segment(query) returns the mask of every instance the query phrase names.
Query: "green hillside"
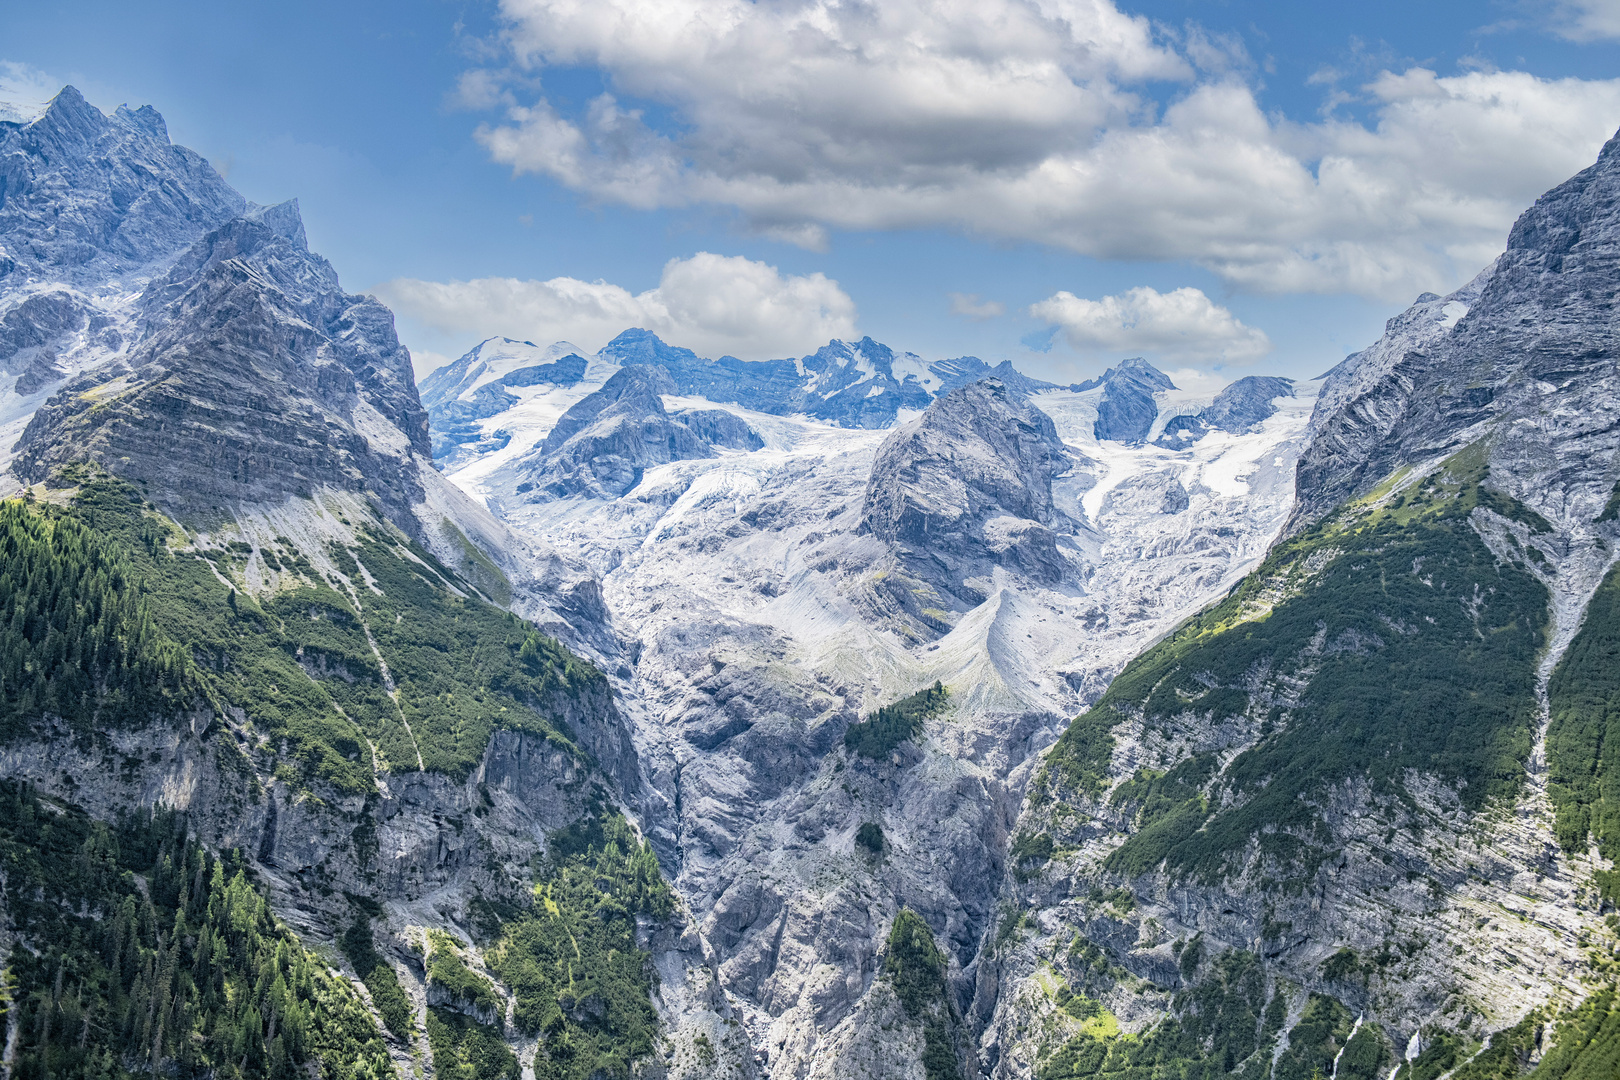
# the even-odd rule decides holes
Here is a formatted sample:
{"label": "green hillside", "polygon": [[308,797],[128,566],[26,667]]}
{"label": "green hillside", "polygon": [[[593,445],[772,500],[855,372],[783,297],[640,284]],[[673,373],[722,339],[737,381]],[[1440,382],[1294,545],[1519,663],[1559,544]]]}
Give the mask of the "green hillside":
{"label": "green hillside", "polygon": [[1107,867],[1131,876],[1159,866],[1211,880],[1235,869],[1232,860],[1256,837],[1263,855],[1303,876],[1333,854],[1316,809],[1331,784],[1364,776],[1376,796],[1405,803],[1404,777],[1413,769],[1453,784],[1464,807],[1473,811],[1519,790],[1535,717],[1535,665],[1547,618],[1547,591],[1522,563],[1500,564],[1468,522],[1477,507],[1536,523],[1539,519],[1484,486],[1483,456],[1470,450],[1395,497],[1365,499],[1274,549],[1261,566],[1223,599],[1129,664],[1094,707],[1075,721],[1060,739],[1036,784],[1037,801],[1101,792],[1118,725],[1135,719],[1148,731],[1172,732],[1185,723],[1234,721],[1254,742],[1221,769],[1213,755],[1190,758],[1165,775],[1141,771],[1111,794],[1113,804],[1133,814],[1136,828]]}
{"label": "green hillside", "polygon": [[[65,508],[11,501],[0,506],[0,601],[8,612],[0,671],[7,693],[1,720],[14,736],[45,710],[84,725],[136,724],[203,703],[219,713],[238,707],[278,758],[282,775],[299,784],[324,782],[340,793],[367,793],[375,771],[436,770],[460,778],[475,766],[495,729],[526,729],[573,748],[572,732],[551,717],[557,703],[592,693],[607,703],[606,681],[601,673],[523,620],[497,607],[419,546],[380,526],[362,526],[353,548],[332,546],[325,554],[334,569],[323,572],[287,540],[255,549],[242,542],[203,549],[120,480],[88,476]],[[251,595],[240,586],[251,559],[284,574],[274,592]]]}
{"label": "green hillside", "polygon": [[20,1080],[109,1080],[153,1073],[279,1080],[306,1076],[311,1066],[325,1076],[380,1080],[394,1075],[382,1035],[357,993],[313,956],[276,920],[238,855],[214,856],[186,838],[183,819],[170,814],[133,815],[115,825],[92,821],[74,807],[40,798],[24,785],[0,781],[0,857],[12,930],[18,937],[8,959],[7,1023],[19,1036],[12,1075]]}

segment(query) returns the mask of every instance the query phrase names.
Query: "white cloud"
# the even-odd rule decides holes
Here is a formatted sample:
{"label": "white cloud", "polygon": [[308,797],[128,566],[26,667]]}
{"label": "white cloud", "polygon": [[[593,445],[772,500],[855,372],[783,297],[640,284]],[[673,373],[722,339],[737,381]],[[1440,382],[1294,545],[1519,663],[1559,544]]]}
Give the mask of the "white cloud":
{"label": "white cloud", "polygon": [[805,354],[834,338],[855,336],[856,304],[834,281],[819,273],[785,277],[774,266],[740,257],[700,252],[688,259],[673,259],[664,266],[658,287],[636,294],[614,284],[561,277],[543,281],[496,278],[446,282],[397,279],[378,287],[378,295],[406,318],[442,332],[483,337],[498,334],[542,343],[567,339],[594,350],[628,327],[652,330],[667,341],[713,358],[727,353],[747,360]]}
{"label": "white cloud", "polygon": [[1555,33],[1570,40],[1579,41],[1611,40],[1620,38],[1620,0],[1563,0],[1555,5],[1552,24]]}
{"label": "white cloud", "polygon": [[41,113],[48,102],[63,86],[62,81],[24,63],[0,60],[0,120],[19,122],[31,121]]}
{"label": "white cloud", "polygon": [[976,321],[981,321],[997,317],[1005,313],[1005,305],[997,301],[981,301],[977,294],[965,294],[958,292],[949,292],[948,296],[950,304],[950,312],[955,315],[963,316]]}
{"label": "white cloud", "polygon": [[1084,299],[1064,290],[1028,308],[1031,315],[1061,329],[1069,344],[1084,354],[1149,355],[1167,361],[1243,363],[1270,353],[1272,345],[1263,331],[1244,325],[1226,309],[1215,304],[1198,288],[1184,287],[1164,294],[1145,286],[1096,300]]}
{"label": "white cloud", "polygon": [[471,69],[461,74],[457,81],[456,89],[447,97],[446,103],[449,108],[476,111],[502,106],[516,106],[517,100],[506,84],[510,78],[508,73],[486,69]]}
{"label": "white cloud", "polygon": [[[554,65],[596,67],[613,88],[573,116],[542,97],[512,108],[478,133],[493,158],[519,171],[547,175],[596,199],[645,209],[706,204],[734,207],[754,232],[818,249],[830,229],[949,227],[988,237],[1039,242],[1109,259],[1193,260],[1242,288],[1275,292],[1351,292],[1393,300],[1459,282],[1499,251],[1513,217],[1540,192],[1588,164],[1620,120],[1620,80],[1547,80],[1516,72],[1477,72],[1445,77],[1423,69],[1386,74],[1357,91],[1374,116],[1370,126],[1334,119],[1299,124],[1265,113],[1244,78],[1249,63],[1238,45],[1191,31],[1170,42],[1108,0],[889,0],[879,5],[805,0],[502,0],[513,70],[533,73]],[[1162,111],[1140,92],[1150,82],[1182,87]],[[644,102],[674,120],[654,124],[627,102]]]}

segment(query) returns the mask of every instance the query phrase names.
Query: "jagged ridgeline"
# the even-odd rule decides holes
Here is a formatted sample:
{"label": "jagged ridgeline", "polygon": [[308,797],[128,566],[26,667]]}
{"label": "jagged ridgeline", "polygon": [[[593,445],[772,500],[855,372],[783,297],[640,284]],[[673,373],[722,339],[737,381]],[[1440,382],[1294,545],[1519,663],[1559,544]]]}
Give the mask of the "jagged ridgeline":
{"label": "jagged ridgeline", "polygon": [[1037,799],[1057,798],[1053,835],[1061,842],[1068,795],[1098,797],[1105,789],[1116,727],[1135,724],[1145,734],[1187,739],[1201,749],[1166,771],[1141,770],[1108,793],[1110,807],[1131,817],[1130,837],[1108,857],[1106,868],[1130,878],[1158,867],[1212,881],[1246,869],[1245,859],[1258,856],[1274,885],[1299,889],[1337,850],[1321,816],[1331,786],[1351,778],[1365,779],[1393,813],[1412,802],[1404,784],[1411,771],[1441,778],[1470,812],[1515,794],[1521,785],[1536,713],[1535,664],[1548,620],[1548,591],[1524,564],[1499,561],[1469,521],[1476,508],[1544,530],[1539,516],[1485,486],[1483,452],[1473,448],[1392,497],[1382,489],[1278,547],[1231,594],[1130,664],[1093,708],[1076,720],[1054,749],[1037,783]]}
{"label": "jagged ridgeline", "polygon": [[[602,674],[524,621],[484,600],[477,589],[401,534],[380,525],[359,524],[353,546],[328,545],[320,569],[292,541],[200,547],[124,482],[88,473],[67,506],[7,502],[0,509],[0,595],[8,602],[4,662],[5,722],[18,726],[48,710],[85,727],[151,720],[153,716],[206,705],[218,715],[237,708],[280,759],[277,775],[296,783],[320,782],[343,794],[372,791],[374,772],[430,769],[461,778],[476,763],[495,729],[529,730],[573,749],[572,734],[551,717],[560,698],[607,694]],[[245,588],[250,571],[275,586],[252,595]]]}
{"label": "jagged ridgeline", "polygon": [[5,1019],[13,1040],[6,1055],[15,1080],[127,1077],[140,1074],[270,1078],[320,1075],[382,1080],[395,1076],[385,1042],[359,994],[346,980],[335,977],[274,917],[239,856],[215,857],[187,838],[184,820],[172,814],[132,815],[115,824],[93,821],[71,806],[39,797],[25,785],[0,780],[0,858],[14,943],[7,964]]}

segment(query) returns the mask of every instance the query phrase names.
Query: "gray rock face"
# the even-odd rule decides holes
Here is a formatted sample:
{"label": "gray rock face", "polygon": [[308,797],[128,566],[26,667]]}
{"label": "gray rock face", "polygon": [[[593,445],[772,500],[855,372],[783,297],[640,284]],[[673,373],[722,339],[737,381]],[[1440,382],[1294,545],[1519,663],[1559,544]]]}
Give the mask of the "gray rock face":
{"label": "gray rock face", "polygon": [[637,365],[620,369],[601,389],[583,399],[566,411],[534,453],[534,462],[525,468],[518,492],[536,500],[584,494],[596,497],[617,497],[639,484],[646,468],[674,461],[713,457],[715,445],[758,450],[764,443],[744,422],[720,410],[701,410],[672,418],[665,408],[661,395],[675,393],[675,383],[663,368]]}
{"label": "gray rock face", "polygon": [[109,118],[87,103],[74,87],[66,87],[40,117],[27,125],[0,122],[0,233],[11,268],[0,281],[12,288],[20,277],[91,286],[173,255],[206,231],[242,213],[248,205],[203,158],[188,149],[171,145],[162,118],[149,106],[133,111],[123,106]]}
{"label": "gray rock face", "polygon": [[1251,432],[1277,412],[1275,400],[1292,396],[1294,388],[1293,380],[1277,377],[1249,376],[1238,380],[1223,389],[1211,405],[1193,415],[1176,416],[1169,420],[1154,444],[1181,450],[1212,430],[1220,430],[1235,434]]}
{"label": "gray rock face", "polygon": [[170,144],[161,118],[149,108],[102,115],[69,86],[31,123],[0,122],[0,465],[9,460],[9,452],[29,414],[65,379],[126,350],[139,333],[130,297],[205,232],[246,211],[249,205],[198,155]]}
{"label": "gray rock face", "polygon": [[[1039,753],[1134,652],[1231,584],[1280,524],[1308,404],[1292,402],[1289,425],[1269,424],[1267,434],[1174,456],[1111,446],[1112,464],[1090,460],[1097,391],[1043,390],[1031,403],[1010,392],[975,425],[946,411],[991,390],[983,383],[944,395],[926,424],[957,423],[953,432],[935,431],[937,455],[913,479],[972,495],[987,521],[959,521],[971,551],[950,570],[932,566],[933,553],[954,554],[949,536],[915,553],[923,570],[987,596],[977,607],[918,578],[890,542],[863,528],[867,492],[883,443],[902,440],[918,420],[886,433],[790,417],[748,416],[770,445],[766,451],[669,462],[619,498],[501,504],[514,528],[547,537],[592,560],[615,628],[629,639],[614,682],[662,811],[642,817],[713,961],[713,973],[665,972],[665,994],[724,993],[743,1023],[732,1031],[756,1075],[798,1080],[843,1068],[902,1075],[916,1047],[874,1049],[865,1042],[891,1022],[879,969],[889,922],[901,905],[921,913],[948,954],[960,1005],[990,973],[983,934],[998,923],[1011,823]],[[863,759],[841,745],[849,722],[938,680],[950,687],[951,707],[883,761]],[[1034,529],[1051,532],[1064,576],[1050,589],[1016,562],[1013,542]],[[1048,417],[1075,464],[1069,476],[1036,460],[1059,449],[1041,432]],[[862,824],[879,824],[887,842],[880,858],[854,840]],[[1247,477],[1239,495],[1219,493],[1203,479],[1237,470]],[[669,1019],[680,1063],[692,1023],[680,1011]],[[713,1076],[715,1067],[678,1066],[674,1075]],[[483,461],[452,477],[490,476]],[[567,401],[578,387],[546,396]]]}
{"label": "gray rock face", "polygon": [[1116,368],[1108,370],[1101,379],[1106,391],[1098,405],[1095,432],[1097,439],[1139,444],[1146,440],[1158,415],[1158,408],[1153,395],[1159,391],[1176,389],[1170,379],[1144,360],[1135,358],[1124,361]]}
{"label": "gray rock face", "polygon": [[[1316,439],[1298,466],[1301,501],[1291,527],[1302,526],[1345,498],[1367,490],[1400,465],[1427,459],[1491,431],[1493,469],[1530,454],[1531,443],[1547,450],[1545,479],[1511,491],[1544,513],[1579,490],[1584,499],[1606,484],[1613,449],[1599,418],[1611,407],[1615,366],[1613,297],[1620,278],[1620,143],[1618,137],[1606,145],[1595,164],[1541,197],[1513,226],[1506,250],[1492,268],[1450,298],[1424,298],[1393,324],[1378,348],[1348,359],[1329,381],[1344,388],[1319,406]],[[1407,328],[1426,319],[1431,330],[1416,335]]]}
{"label": "gray rock face", "polygon": [[[0,364],[5,366],[22,352],[38,349],[85,325],[89,316],[83,304],[71,293],[65,290],[52,290],[32,294],[0,317]],[[11,370],[1,365],[0,370]]]}
{"label": "gray rock face", "polygon": [[34,415],[18,444],[14,472],[27,483],[46,481],[57,466],[87,458],[147,487],[153,500],[182,515],[213,514],[236,502],[275,502],[331,484],[378,495],[396,523],[415,530],[411,507],[423,499],[408,459],[429,454],[426,417],[415,392],[408,354],[394,335],[391,313],[373,300],[343,293],[329,264],[308,252],[295,206],[288,205],[228,223],[201,238],[139,300],[146,336],[128,358],[84,373]]}
{"label": "gray rock face", "polygon": [[[582,647],[609,642],[597,581],[553,551],[516,537],[431,470],[426,417],[414,387],[410,357],[396,338],[391,313],[376,301],[344,292],[331,265],[309,251],[296,202],[261,208],[246,203],[193,152],[169,144],[161,118],[149,108],[103,116],[69,88],[31,125],[1,124],[0,241],[16,257],[14,270],[0,279],[0,368],[0,461],[5,483],[46,480],[59,465],[86,458],[145,486],[148,498],[179,515],[212,519],[275,515],[278,532],[305,534],[315,554],[346,538],[310,524],[321,508],[296,496],[325,492],[363,521],[381,513],[452,567],[487,557],[507,576],[514,607]],[[68,263],[52,253],[72,244],[89,245]],[[72,390],[45,400],[70,380]]]}
{"label": "gray rock face", "polygon": [[899,429],[885,441],[872,468],[862,509],[862,530],[890,544],[902,565],[913,575],[969,607],[983,602],[984,594],[966,583],[988,563],[1013,568],[1049,586],[1062,579],[1065,568],[1053,527],[1065,524],[1052,499],[1052,480],[1071,466],[1071,459],[1048,416],[995,379],[965,385],[940,397],[921,417]]}

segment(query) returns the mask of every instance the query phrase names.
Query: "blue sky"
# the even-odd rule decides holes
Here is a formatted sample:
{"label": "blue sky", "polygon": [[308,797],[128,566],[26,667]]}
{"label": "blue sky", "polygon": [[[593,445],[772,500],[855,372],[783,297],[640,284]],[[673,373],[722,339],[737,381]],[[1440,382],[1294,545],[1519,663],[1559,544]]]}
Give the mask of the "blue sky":
{"label": "blue sky", "polygon": [[888,0],[866,7],[820,0],[504,0],[503,4],[408,0],[398,3],[216,3],[31,5],[8,13],[0,57],[0,98],[25,104],[70,81],[101,107],[150,103],[166,116],[173,139],[203,152],[251,200],[300,199],[312,246],[333,260],[348,288],[382,294],[425,368],[491,334],[572,339],[591,349],[632,321],[705,352],[759,357],[806,351],[831,334],[866,334],[930,358],[972,353],[1066,381],[1141,352],[1168,369],[1312,376],[1377,336],[1383,321],[1423,290],[1449,291],[1486,264],[1524,204],[1589,161],[1620,120],[1620,1],[1360,4],[1072,0]]}

